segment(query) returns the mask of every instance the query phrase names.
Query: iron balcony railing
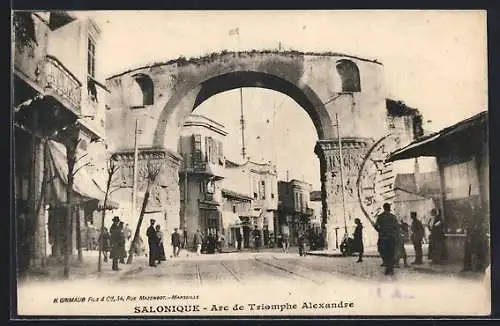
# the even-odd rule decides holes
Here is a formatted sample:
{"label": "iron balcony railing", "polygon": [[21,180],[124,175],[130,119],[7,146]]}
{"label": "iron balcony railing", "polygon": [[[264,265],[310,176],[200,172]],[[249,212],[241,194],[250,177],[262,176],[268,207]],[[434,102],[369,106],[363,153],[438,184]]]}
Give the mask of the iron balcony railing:
{"label": "iron balcony railing", "polygon": [[47,55],[45,62],[46,86],[46,90],[52,90],[57,95],[65,100],[79,113],[81,109],[81,84],[75,76],[54,56]]}

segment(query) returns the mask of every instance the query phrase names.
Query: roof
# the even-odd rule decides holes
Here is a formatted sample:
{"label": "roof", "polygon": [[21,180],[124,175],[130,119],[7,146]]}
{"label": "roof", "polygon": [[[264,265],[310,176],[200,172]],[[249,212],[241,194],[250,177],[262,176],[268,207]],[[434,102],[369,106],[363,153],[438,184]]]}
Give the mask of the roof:
{"label": "roof", "polygon": [[[238,163],[232,160],[226,158],[225,162],[226,164],[226,168],[232,168],[239,167],[250,166],[250,169],[252,172],[263,173],[275,174],[275,169],[276,167],[271,163],[259,163],[252,161],[248,159],[242,163]],[[255,169],[252,169],[253,166]],[[260,169],[258,170],[254,170],[256,169]]]}
{"label": "roof", "polygon": [[394,184],[394,188],[397,189],[403,190],[407,192],[413,193],[417,194],[417,186],[415,178],[415,174],[411,173],[407,173],[403,174],[397,174],[395,180]]}
{"label": "roof", "polygon": [[216,132],[224,136],[228,134],[225,129],[224,125],[218,122],[203,115],[196,114],[193,114],[189,115],[183,126],[184,127],[197,126],[201,126]]}
{"label": "roof", "polygon": [[186,58],[182,56],[178,58],[160,62],[155,62],[141,66],[124,70],[124,71],[109,76],[106,80],[109,80],[124,75],[128,73],[147,68],[166,65],[176,64],[180,66],[190,64],[197,64],[216,59],[217,57],[241,55],[270,54],[286,56],[319,56],[342,57],[377,64],[382,66],[382,63],[375,59],[369,59],[347,54],[327,51],[325,52],[303,52],[295,50],[285,50],[285,51],[274,49],[261,49],[263,50],[240,51],[237,52],[224,50],[220,52],[212,53],[196,57]]}
{"label": "roof", "polygon": [[416,174],[416,181],[418,188],[418,192],[421,196],[428,197],[442,197],[441,187],[440,176],[438,171],[429,172],[419,173]]}
{"label": "roof", "polygon": [[390,116],[419,116],[420,114],[419,110],[415,108],[412,108],[406,105],[404,102],[386,98],[386,105],[387,111]]}
{"label": "roof", "polygon": [[413,173],[397,174],[394,183],[394,189],[402,191],[398,195],[397,201],[414,200],[417,198],[432,198],[441,196],[440,179],[438,172],[427,172],[423,173]]}
{"label": "roof", "polygon": [[250,197],[244,194],[242,194],[226,189],[222,189],[221,191],[224,196],[229,197],[236,199],[247,201],[251,201],[254,200]]}
{"label": "roof", "polygon": [[413,158],[421,156],[437,156],[438,153],[443,141],[451,138],[464,137],[464,136],[470,138],[471,129],[482,130],[486,129],[486,125],[488,120],[488,114],[487,110],[439,131],[419,138],[407,145],[393,152],[387,157],[386,161],[390,162],[403,159]]}

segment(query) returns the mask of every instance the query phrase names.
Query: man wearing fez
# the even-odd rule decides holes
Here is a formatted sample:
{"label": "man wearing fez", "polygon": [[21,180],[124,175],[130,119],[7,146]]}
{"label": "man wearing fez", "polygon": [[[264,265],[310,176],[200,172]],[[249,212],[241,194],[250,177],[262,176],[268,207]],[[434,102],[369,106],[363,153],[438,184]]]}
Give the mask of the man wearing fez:
{"label": "man wearing fez", "polygon": [[379,234],[380,252],[386,269],[385,271],[385,275],[394,275],[395,251],[396,240],[399,235],[400,229],[398,221],[395,215],[390,212],[391,207],[389,203],[383,203],[383,212],[378,216],[374,226]]}
{"label": "man wearing fez", "polygon": [[109,230],[110,232],[110,238],[111,248],[110,257],[112,260],[112,270],[117,271],[119,270],[118,266],[118,262],[120,258],[121,254],[121,230],[119,225],[120,221],[119,216],[114,216],[112,220],[113,222]]}
{"label": "man wearing fez", "polygon": [[152,219],[150,221],[150,225],[147,230],[148,243],[149,247],[149,266],[153,267],[157,267],[155,262],[157,258],[158,238],[156,232],[155,226],[155,221],[156,220]]}

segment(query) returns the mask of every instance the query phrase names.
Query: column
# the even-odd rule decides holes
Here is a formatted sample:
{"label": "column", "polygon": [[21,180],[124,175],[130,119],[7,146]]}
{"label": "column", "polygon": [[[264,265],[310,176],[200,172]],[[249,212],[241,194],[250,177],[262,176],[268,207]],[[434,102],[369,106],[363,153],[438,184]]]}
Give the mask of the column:
{"label": "column", "polygon": [[[363,215],[357,193],[357,181],[360,168],[368,149],[369,140],[362,138],[341,138],[342,147],[343,169],[343,180],[344,186],[342,191],[341,173],[340,166],[340,152],[338,139],[323,140],[319,140],[316,146],[315,151],[320,160],[322,191],[323,219],[322,223],[326,231],[326,244],[328,250],[335,250],[337,246],[341,243],[345,234],[346,225],[348,234],[352,236],[354,225],[354,219],[358,217],[363,219]],[[345,199],[345,220],[344,217],[344,209],[342,199],[342,192],[343,190]]]}

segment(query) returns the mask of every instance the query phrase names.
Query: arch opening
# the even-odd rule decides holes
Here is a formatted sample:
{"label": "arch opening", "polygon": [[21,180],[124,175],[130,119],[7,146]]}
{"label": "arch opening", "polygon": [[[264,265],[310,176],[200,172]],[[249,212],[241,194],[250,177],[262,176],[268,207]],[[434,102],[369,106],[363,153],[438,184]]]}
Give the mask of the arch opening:
{"label": "arch opening", "polygon": [[133,76],[134,84],[131,94],[131,99],[132,107],[140,107],[149,105],[153,105],[154,101],[154,84],[151,78],[144,74],[138,74]]}
{"label": "arch opening", "polygon": [[328,129],[330,129],[332,124],[327,111],[324,105],[317,95],[306,85],[302,85],[302,89],[292,83],[279,77],[265,73],[250,71],[237,71],[216,76],[204,81],[194,103],[192,110],[194,110],[205,101],[211,97],[223,92],[229,91],[235,89],[248,87],[251,88],[262,88],[276,91],[291,98],[302,108],[306,111],[314,125],[319,139],[324,139],[325,135],[330,134]]}
{"label": "arch opening", "polygon": [[341,80],[341,86],[342,92],[350,93],[359,92],[361,91],[360,79],[360,75],[359,70],[356,64],[350,60],[342,59],[337,62],[336,68]]}

